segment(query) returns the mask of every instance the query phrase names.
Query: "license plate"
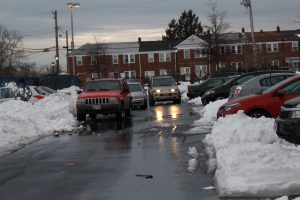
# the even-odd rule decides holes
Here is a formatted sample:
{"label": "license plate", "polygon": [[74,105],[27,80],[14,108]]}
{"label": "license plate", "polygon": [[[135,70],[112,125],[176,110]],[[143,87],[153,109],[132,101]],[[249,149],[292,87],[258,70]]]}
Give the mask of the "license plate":
{"label": "license plate", "polygon": [[92,109],[95,110],[100,110],[101,109],[101,105],[92,105]]}

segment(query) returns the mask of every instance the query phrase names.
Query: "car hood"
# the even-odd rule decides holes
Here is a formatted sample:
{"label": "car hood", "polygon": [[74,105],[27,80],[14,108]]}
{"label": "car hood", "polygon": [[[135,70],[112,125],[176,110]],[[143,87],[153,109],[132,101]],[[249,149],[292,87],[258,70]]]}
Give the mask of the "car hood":
{"label": "car hood", "polygon": [[119,91],[94,91],[90,92],[84,92],[80,94],[78,98],[95,98],[108,97],[112,97],[119,96],[121,92]]}
{"label": "car hood", "polygon": [[175,86],[154,86],[150,89],[155,90],[160,89],[161,90],[165,90],[174,89],[178,87],[174,85]]}
{"label": "car hood", "polygon": [[237,103],[241,103],[251,101],[256,98],[258,98],[258,96],[263,96],[261,95],[249,95],[247,96],[235,99],[230,100],[221,106],[224,107],[225,107],[232,104]]}
{"label": "car hood", "polygon": [[140,91],[138,92],[131,92],[131,96],[134,97],[140,96],[144,96],[144,92]]}

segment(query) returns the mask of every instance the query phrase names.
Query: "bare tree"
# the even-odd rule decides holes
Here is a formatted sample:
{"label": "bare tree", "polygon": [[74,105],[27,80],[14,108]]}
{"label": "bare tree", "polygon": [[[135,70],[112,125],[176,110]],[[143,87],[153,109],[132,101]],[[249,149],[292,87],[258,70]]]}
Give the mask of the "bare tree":
{"label": "bare tree", "polygon": [[10,30],[6,27],[4,25],[0,25],[0,68],[6,67],[10,67],[14,66],[17,62],[23,58],[24,58],[24,52],[23,50],[18,48],[18,47],[22,42],[22,37],[18,34],[16,30]]}
{"label": "bare tree", "polygon": [[217,64],[219,63],[220,57],[220,45],[224,42],[220,36],[220,35],[226,31],[230,28],[230,24],[229,23],[225,21],[226,13],[226,11],[219,11],[218,8],[217,1],[215,1],[209,0],[208,5],[210,9],[210,12],[208,16],[208,20],[209,24],[205,26],[204,27],[208,30],[209,40],[209,51],[213,61]]}

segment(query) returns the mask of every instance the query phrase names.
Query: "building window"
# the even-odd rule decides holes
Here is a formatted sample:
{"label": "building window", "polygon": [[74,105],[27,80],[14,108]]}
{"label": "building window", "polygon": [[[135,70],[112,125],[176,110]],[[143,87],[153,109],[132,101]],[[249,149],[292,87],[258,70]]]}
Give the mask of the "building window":
{"label": "building window", "polygon": [[127,79],[136,78],[136,71],[124,71],[124,77],[123,78]]}
{"label": "building window", "polygon": [[118,78],[119,77],[119,73],[117,72],[109,72],[108,75],[109,78]]}
{"label": "building window", "polygon": [[242,45],[231,45],[231,53],[234,54],[242,54]]}
{"label": "building window", "polygon": [[272,66],[279,66],[279,60],[275,59],[273,59],[269,61],[269,65]]}
{"label": "building window", "polygon": [[238,71],[242,69],[243,63],[244,62],[231,62],[231,67],[232,67],[236,70],[234,71]]}
{"label": "building window", "polygon": [[256,53],[261,53],[262,51],[262,49],[261,44],[256,44]]}
{"label": "building window", "polygon": [[225,46],[221,46],[219,47],[220,51],[220,55],[225,55],[226,54],[226,50]]}
{"label": "building window", "polygon": [[159,56],[159,61],[162,62],[170,62],[171,60],[171,54],[169,53],[160,53]]}
{"label": "building window", "polygon": [[97,63],[97,57],[95,56],[91,56],[91,63],[92,65],[96,65]]}
{"label": "building window", "polygon": [[153,76],[155,76],[155,72],[153,71],[145,71],[144,74],[146,79],[148,79],[152,77]]}
{"label": "building window", "polygon": [[112,58],[113,64],[119,64],[119,56],[117,55],[112,55]]}
{"label": "building window", "polygon": [[91,74],[91,78],[94,79],[102,78],[102,74],[101,73],[97,73],[95,72]]}
{"label": "building window", "polygon": [[185,82],[186,81],[190,81],[190,67],[180,67],[180,75],[183,76]]}
{"label": "building window", "polygon": [[148,61],[149,63],[154,62],[154,53],[148,53]]}
{"label": "building window", "polygon": [[76,64],[79,66],[83,64],[82,60],[82,56],[76,56]]}
{"label": "building window", "polygon": [[278,43],[267,43],[267,52],[278,52],[279,51],[278,47]]}
{"label": "building window", "polygon": [[205,52],[205,49],[203,49],[197,48],[199,49],[195,49],[195,58],[202,58],[207,56]]}
{"label": "building window", "polygon": [[168,73],[166,69],[160,69],[160,75],[168,75]]}
{"label": "building window", "polygon": [[190,57],[190,49],[184,49],[184,59],[189,59]]}
{"label": "building window", "polygon": [[195,65],[195,74],[199,79],[207,75],[208,71],[207,70],[207,65]]}
{"label": "building window", "polygon": [[298,51],[299,47],[298,46],[299,42],[292,42],[292,51]]}
{"label": "building window", "polygon": [[124,64],[135,63],[135,55],[133,54],[125,54],[127,55],[123,55],[123,59],[125,60],[123,60]]}
{"label": "building window", "polygon": [[218,63],[216,67],[216,71],[221,71],[219,70],[225,69],[225,64],[223,63]]}

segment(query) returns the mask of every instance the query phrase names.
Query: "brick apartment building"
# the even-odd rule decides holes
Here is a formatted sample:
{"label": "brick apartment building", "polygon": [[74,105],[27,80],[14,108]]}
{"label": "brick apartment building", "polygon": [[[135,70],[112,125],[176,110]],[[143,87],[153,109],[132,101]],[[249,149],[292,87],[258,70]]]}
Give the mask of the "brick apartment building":
{"label": "brick apartment building", "polygon": [[[241,71],[246,72],[258,69],[287,68],[294,70],[299,68],[299,39],[300,30],[287,30],[281,31],[278,25],[275,31],[263,31],[255,32],[256,48],[256,67],[254,64],[251,32],[245,32],[244,27],[240,33],[225,33],[218,36],[218,40],[214,38],[208,33],[198,37],[193,35],[182,41],[144,41],[140,38],[135,42],[102,43],[94,44],[88,43],[74,50],[74,65],[75,73],[80,79],[83,87],[87,79],[102,77],[114,77],[119,76],[127,78],[139,78],[146,82],[149,77],[156,75],[172,75],[178,80],[198,80],[218,71]],[[71,56],[68,59],[68,73],[73,74],[73,60]]]}

